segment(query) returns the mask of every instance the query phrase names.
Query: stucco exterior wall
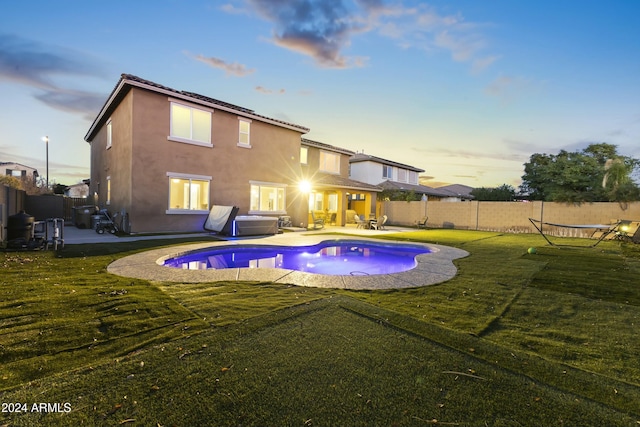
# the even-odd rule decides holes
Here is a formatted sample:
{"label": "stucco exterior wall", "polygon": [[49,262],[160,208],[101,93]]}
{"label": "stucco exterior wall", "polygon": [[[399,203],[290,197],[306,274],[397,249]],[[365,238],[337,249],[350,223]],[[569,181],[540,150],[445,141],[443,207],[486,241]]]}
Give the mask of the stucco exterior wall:
{"label": "stucco exterior wall", "polygon": [[251,181],[286,185],[287,213],[295,223],[306,222],[306,206],[300,203],[297,184],[300,174],[300,132],[251,118],[250,148],[238,146],[238,114],[216,109],[212,113],[211,147],[196,145],[169,140],[170,130],[170,97],[138,88],[132,88],[112,114],[113,146],[106,150],[106,126],[100,129],[92,142],[92,190],[99,193],[101,206],[106,200],[106,177],[111,176],[111,204],[107,208],[114,213],[124,210],[128,213],[132,232],[179,231],[201,231],[207,214],[202,212],[194,213],[169,213],[169,197],[170,173],[211,177],[209,192],[209,205],[234,205],[240,208],[239,214],[247,214],[249,210]]}
{"label": "stucco exterior wall", "polygon": [[386,179],[382,177],[382,166],[381,164],[368,161],[364,161],[362,162],[355,162],[351,164],[351,173],[350,175],[352,179],[374,185],[378,185]]}
{"label": "stucco exterior wall", "polygon": [[[132,117],[133,95],[130,91],[122,101],[119,106],[110,116],[112,127],[112,146],[107,149],[107,130],[106,125],[101,128],[91,142],[91,177],[90,194],[98,193],[98,204],[100,208],[108,208],[111,212],[130,211],[132,196],[131,190],[132,170],[131,154],[132,150]],[[109,176],[111,181],[111,200],[107,205],[107,180]]]}

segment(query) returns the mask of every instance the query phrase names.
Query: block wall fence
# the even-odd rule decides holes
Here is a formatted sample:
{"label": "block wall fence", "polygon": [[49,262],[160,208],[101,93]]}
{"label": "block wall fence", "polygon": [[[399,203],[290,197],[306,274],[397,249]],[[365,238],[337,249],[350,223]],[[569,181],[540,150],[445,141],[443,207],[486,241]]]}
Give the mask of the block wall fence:
{"label": "block wall fence", "polygon": [[[640,202],[624,203],[625,204],[603,202],[593,203],[584,203],[579,205],[551,202],[480,202],[476,201],[458,202],[441,202],[417,201],[413,202],[397,201],[383,201],[381,208],[382,213],[388,215],[388,223],[392,225],[413,226],[424,217],[428,217],[427,226],[431,228],[445,228],[464,229],[518,233],[537,233],[528,218],[540,219],[545,222],[561,224],[607,224],[621,219],[640,221]],[[588,237],[594,231],[587,229],[575,229],[545,226],[545,233],[559,236]]]}

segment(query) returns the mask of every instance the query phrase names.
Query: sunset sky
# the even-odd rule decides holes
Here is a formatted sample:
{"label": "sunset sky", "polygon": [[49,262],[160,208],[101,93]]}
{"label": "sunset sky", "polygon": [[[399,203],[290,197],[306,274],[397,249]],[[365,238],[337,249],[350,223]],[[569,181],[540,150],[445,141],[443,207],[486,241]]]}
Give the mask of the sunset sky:
{"label": "sunset sky", "polygon": [[640,0],[445,1],[375,0],[208,0],[16,1],[0,0],[0,161],[13,161],[34,167],[45,175],[45,145],[41,137],[50,136],[50,180],[69,185],[89,177],[89,145],[83,139],[93,120],[123,72],[180,90],[191,91],[255,110],[259,114],[284,120],[312,129],[304,137],[422,168],[433,186],[455,183],[476,187],[519,186],[524,164],[531,154],[578,150],[595,141],[618,145],[620,154],[640,158]]}

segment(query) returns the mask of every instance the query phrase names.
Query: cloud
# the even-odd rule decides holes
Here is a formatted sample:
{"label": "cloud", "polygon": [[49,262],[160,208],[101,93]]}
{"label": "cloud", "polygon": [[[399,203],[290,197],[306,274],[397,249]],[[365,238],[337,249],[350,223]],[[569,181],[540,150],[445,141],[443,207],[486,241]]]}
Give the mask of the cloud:
{"label": "cloud", "polygon": [[15,36],[0,33],[0,79],[38,89],[40,91],[33,97],[53,108],[70,112],[91,115],[97,111],[103,102],[105,95],[73,89],[69,89],[61,87],[55,83],[55,77],[81,76],[86,77],[103,77],[102,67],[92,58],[87,55],[42,44]]}
{"label": "cloud", "polygon": [[219,58],[213,57],[206,57],[203,55],[197,55],[195,56],[187,52],[185,52],[186,55],[196,60],[204,63],[214,68],[221,69],[225,71],[226,75],[230,75],[238,77],[243,77],[254,73],[256,69],[248,69],[245,65],[236,62],[232,63],[227,62]]}
{"label": "cloud", "polygon": [[[416,6],[405,6],[401,1],[389,3],[383,0],[335,0],[330,2],[319,0],[243,0],[247,10],[252,10],[261,18],[274,24],[270,41],[279,46],[305,55],[313,59],[318,66],[329,68],[344,68],[363,67],[370,61],[366,55],[349,55],[344,53],[349,49],[354,38],[365,33],[375,33],[382,37],[394,40],[402,48],[417,48],[430,52],[442,51],[449,52],[453,60],[471,63],[473,72],[480,72],[497,60],[500,56],[483,53],[488,44],[481,30],[486,24],[466,22],[461,14],[442,14],[424,3],[420,3]],[[240,9],[233,6],[225,6],[223,10],[237,14]]]}
{"label": "cloud", "polygon": [[537,89],[535,86],[529,79],[523,77],[502,75],[499,76],[486,86],[484,91],[487,95],[499,99],[502,103],[507,104],[522,96]]}
{"label": "cloud", "polygon": [[105,95],[101,94],[80,91],[61,89],[52,89],[36,95],[34,97],[52,108],[72,113],[83,114],[87,120],[93,120],[97,112],[104,103]]}
{"label": "cloud", "polygon": [[346,68],[363,65],[367,59],[360,57],[347,57],[341,51],[350,44],[351,35],[359,30],[360,25],[352,20],[344,0],[340,0],[329,2],[318,0],[246,0],[246,2],[258,15],[274,24],[272,40],[276,45],[304,54],[313,58],[318,65],[329,68]]}
{"label": "cloud", "polygon": [[462,148],[456,149],[437,147],[421,148],[423,147],[412,147],[411,150],[420,154],[428,154],[433,157],[437,157],[439,156],[460,159],[475,159],[473,160],[487,159],[503,161],[522,161],[522,154],[503,151],[498,152],[466,150]]}
{"label": "cloud", "polygon": [[220,7],[220,10],[230,14],[246,14],[247,12],[245,9],[239,8],[233,4],[229,3],[226,3]]}
{"label": "cloud", "polygon": [[266,88],[262,86],[256,86],[255,89],[257,91],[264,94],[283,94],[286,92],[285,89],[282,88],[276,91],[269,89]]}

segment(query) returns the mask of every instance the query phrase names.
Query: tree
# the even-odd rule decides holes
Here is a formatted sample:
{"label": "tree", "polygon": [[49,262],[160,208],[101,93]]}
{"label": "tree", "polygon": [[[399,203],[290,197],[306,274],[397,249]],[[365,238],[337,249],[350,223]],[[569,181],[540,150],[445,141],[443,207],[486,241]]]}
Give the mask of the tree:
{"label": "tree", "polygon": [[16,177],[8,175],[0,175],[0,185],[4,185],[8,187],[20,190],[23,190],[23,185],[22,180]]}
{"label": "tree", "polygon": [[504,184],[500,186],[495,188],[488,188],[484,187],[472,189],[471,193],[477,201],[511,201],[515,200],[516,192],[515,188],[512,185]]}
{"label": "tree", "polygon": [[582,151],[570,152],[562,150],[556,155],[541,154],[537,153],[532,155],[529,162],[524,164],[525,173],[522,178],[521,192],[528,195],[531,200],[539,200],[575,203],[603,201],[616,201],[620,202],[638,200],[640,196],[640,190],[630,177],[639,168],[640,162],[636,159],[618,155],[616,146],[604,143],[590,145]]}

